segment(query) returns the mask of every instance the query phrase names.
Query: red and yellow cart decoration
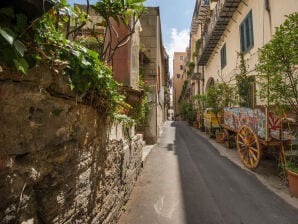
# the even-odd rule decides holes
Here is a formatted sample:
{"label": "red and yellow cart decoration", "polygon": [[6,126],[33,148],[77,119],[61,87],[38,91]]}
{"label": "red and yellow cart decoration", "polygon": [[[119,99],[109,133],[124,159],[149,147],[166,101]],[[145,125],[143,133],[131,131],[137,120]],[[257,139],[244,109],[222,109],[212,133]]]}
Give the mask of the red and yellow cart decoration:
{"label": "red and yellow cart decoration", "polygon": [[230,147],[235,139],[237,149],[243,164],[250,169],[254,169],[258,167],[261,159],[262,152],[272,145],[277,150],[280,159],[284,159],[284,153],[283,146],[295,139],[295,133],[291,130],[286,130],[283,126],[283,118],[275,116],[273,112],[268,111],[267,107],[248,108],[242,107],[236,107],[228,108],[224,108],[223,124],[222,122],[221,126],[224,130],[225,135],[224,139],[227,146]]}

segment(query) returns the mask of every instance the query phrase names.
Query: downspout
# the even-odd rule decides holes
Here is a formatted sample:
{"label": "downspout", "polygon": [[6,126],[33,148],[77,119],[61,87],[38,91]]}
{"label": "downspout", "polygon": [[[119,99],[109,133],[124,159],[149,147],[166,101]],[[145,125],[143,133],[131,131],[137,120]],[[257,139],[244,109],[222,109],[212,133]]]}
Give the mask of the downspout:
{"label": "downspout", "polygon": [[206,93],[205,92],[204,90],[205,90],[204,86],[205,88],[205,81],[204,68],[206,67],[202,66],[202,78],[203,76],[202,81],[202,85],[203,83],[202,90],[202,94]]}
{"label": "downspout", "polygon": [[[267,84],[267,99],[266,112],[265,110],[266,116],[266,141],[268,141],[269,137],[269,126],[268,122],[269,106],[269,93],[270,95],[269,86],[269,77],[268,75]],[[268,12],[269,18],[270,35],[272,38],[272,24],[271,19],[270,4],[270,0],[264,0],[264,11],[266,10]],[[265,42],[264,38],[265,32],[265,27],[264,14],[266,13],[263,13],[263,47]]]}
{"label": "downspout", "polygon": [[[272,38],[272,20],[270,6],[270,0],[264,0],[264,7],[267,12],[268,12],[269,20],[270,35]],[[264,21],[264,13],[263,16],[263,38],[264,36],[264,24],[265,26]],[[263,39],[263,46],[264,44],[264,37]]]}

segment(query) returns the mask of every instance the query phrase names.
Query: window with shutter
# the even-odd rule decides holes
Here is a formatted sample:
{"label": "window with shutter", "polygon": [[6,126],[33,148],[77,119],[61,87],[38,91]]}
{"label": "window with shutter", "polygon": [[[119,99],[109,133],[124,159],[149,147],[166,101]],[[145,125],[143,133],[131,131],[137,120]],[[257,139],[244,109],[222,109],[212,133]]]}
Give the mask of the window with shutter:
{"label": "window with shutter", "polygon": [[226,45],[225,43],[221,49],[221,53],[220,51],[221,57],[221,69],[223,69],[225,67],[227,62],[226,57]]}
{"label": "window with shutter", "polygon": [[240,25],[240,44],[241,52],[245,53],[246,52],[251,49],[254,45],[253,32],[253,24],[252,15],[252,11],[250,11],[246,17],[244,19]]}

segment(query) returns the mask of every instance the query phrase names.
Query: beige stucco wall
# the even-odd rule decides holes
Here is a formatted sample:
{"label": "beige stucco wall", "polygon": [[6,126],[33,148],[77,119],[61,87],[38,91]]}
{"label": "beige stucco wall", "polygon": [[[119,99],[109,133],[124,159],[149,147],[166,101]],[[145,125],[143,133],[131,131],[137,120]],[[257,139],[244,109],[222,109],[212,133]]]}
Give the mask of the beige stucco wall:
{"label": "beige stucco wall", "polygon": [[140,39],[140,33],[142,29],[141,26],[140,22],[138,21],[135,27],[135,32],[131,37],[131,45],[130,58],[131,56],[130,63],[130,67],[131,73],[129,77],[130,79],[130,86],[134,89],[139,89],[139,57]]}
{"label": "beige stucco wall", "polygon": [[145,129],[145,136],[147,144],[152,144],[156,143],[158,137],[162,126],[165,119],[164,94],[163,94],[165,82],[166,71],[165,66],[167,66],[164,61],[163,53],[163,47],[161,33],[161,29],[159,11],[159,7],[148,7],[145,13],[141,16],[140,23],[141,21],[142,31],[140,37],[141,44],[146,48],[145,54],[150,59],[149,63],[143,63],[142,68],[144,75],[144,79],[150,88],[149,100],[151,108],[148,116],[148,123]]}
{"label": "beige stucco wall", "polygon": [[[184,60],[186,56],[186,52],[174,52],[173,65],[173,91],[174,113],[177,114],[179,113],[179,106],[178,101],[181,94],[182,87],[185,79],[186,79],[184,72],[185,61]],[[183,60],[180,60],[180,56],[183,56]],[[177,74],[180,74],[180,78],[177,78]],[[182,64],[183,68],[181,71],[180,67]]]}
{"label": "beige stucco wall", "polygon": [[[230,83],[235,83],[234,76],[240,70],[238,70],[240,59],[238,56],[237,52],[240,52],[240,37],[239,26],[248,13],[252,10],[254,44],[253,48],[246,52],[244,56],[248,69],[249,75],[256,75],[255,66],[258,57],[257,55],[258,49],[271,40],[272,36],[275,32],[275,28],[282,24],[285,19],[285,15],[298,11],[298,0],[288,0],[284,1],[270,0],[270,11],[271,15],[266,11],[264,1],[262,0],[246,0],[247,5],[243,3],[240,3],[238,10],[234,13],[233,18],[228,25],[205,67],[205,79],[204,90],[206,90],[208,80],[213,77],[215,81],[221,81],[222,77],[225,81],[234,80]],[[220,50],[226,42],[226,49],[227,65],[221,70]]]}

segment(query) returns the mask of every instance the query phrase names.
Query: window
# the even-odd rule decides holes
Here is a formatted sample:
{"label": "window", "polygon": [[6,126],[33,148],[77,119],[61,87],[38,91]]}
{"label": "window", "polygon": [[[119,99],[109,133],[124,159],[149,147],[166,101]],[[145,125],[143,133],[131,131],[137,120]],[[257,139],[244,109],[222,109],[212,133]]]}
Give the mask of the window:
{"label": "window", "polygon": [[226,65],[227,61],[226,60],[226,45],[225,43],[221,49],[220,53],[221,57],[221,69],[223,69]]}
{"label": "window", "polygon": [[240,25],[240,42],[241,52],[245,52],[249,50],[253,47],[254,43],[253,34],[253,25],[252,16],[252,12],[251,10]]}
{"label": "window", "polygon": [[177,78],[180,78],[180,74],[177,74]]}
{"label": "window", "polygon": [[182,60],[183,62],[184,58],[183,56],[182,56],[180,56],[180,60]]}
{"label": "window", "polygon": [[183,70],[183,65],[180,65],[180,70]]}

